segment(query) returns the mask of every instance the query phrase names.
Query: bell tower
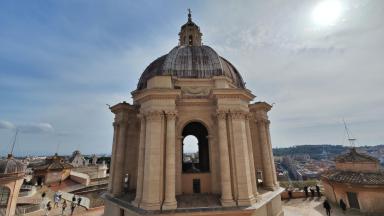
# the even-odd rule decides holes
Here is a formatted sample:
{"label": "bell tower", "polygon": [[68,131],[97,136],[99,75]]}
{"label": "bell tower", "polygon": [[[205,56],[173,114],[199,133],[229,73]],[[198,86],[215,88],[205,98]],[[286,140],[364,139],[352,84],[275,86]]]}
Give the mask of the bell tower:
{"label": "bell tower", "polygon": [[202,34],[200,31],[200,29],[192,20],[191,11],[192,10],[188,9],[188,19],[187,23],[182,26],[179,35],[179,45],[182,46],[201,46],[202,44],[201,40]]}

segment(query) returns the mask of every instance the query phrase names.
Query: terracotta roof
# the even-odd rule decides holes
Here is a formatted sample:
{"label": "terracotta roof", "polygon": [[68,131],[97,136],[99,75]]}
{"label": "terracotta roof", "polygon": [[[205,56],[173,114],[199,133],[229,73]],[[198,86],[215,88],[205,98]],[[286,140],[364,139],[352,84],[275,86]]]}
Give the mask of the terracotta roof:
{"label": "terracotta roof", "polygon": [[371,156],[357,152],[355,148],[351,148],[349,152],[343,155],[341,155],[335,158],[335,161],[338,162],[379,162],[379,160]]}
{"label": "terracotta roof", "polygon": [[322,177],[331,181],[342,183],[358,184],[371,185],[384,185],[384,173],[382,172],[370,173],[365,173],[346,171],[335,170],[331,170],[330,172],[324,173]]}
{"label": "terracotta roof", "polygon": [[45,163],[36,167],[32,169],[35,170],[55,170],[70,169],[74,167],[72,165],[65,162],[64,161],[63,159],[56,154],[53,157],[46,159]]}

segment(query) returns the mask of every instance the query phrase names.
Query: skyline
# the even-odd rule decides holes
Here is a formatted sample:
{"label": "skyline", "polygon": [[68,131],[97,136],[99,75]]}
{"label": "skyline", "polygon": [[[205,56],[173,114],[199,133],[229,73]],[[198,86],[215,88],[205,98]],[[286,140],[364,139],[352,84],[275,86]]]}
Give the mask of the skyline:
{"label": "skyline", "polygon": [[339,1],[339,14],[327,24],[315,20],[321,18],[320,1],[282,1],[250,1],[240,4],[236,1],[228,1],[224,4],[218,1],[196,1],[188,3],[173,1],[150,2],[116,1],[115,5],[100,1],[39,1],[20,4],[9,1],[0,3],[0,99],[0,156],[8,153],[16,126],[20,131],[15,149],[15,155],[37,152],[69,154],[78,149],[83,153],[110,153],[112,145],[112,126],[113,116],[106,104],[112,105],[124,101],[131,102],[130,92],[134,91],[141,73],[153,60],[169,52],[178,42],[178,32],[187,19],[187,7],[192,9],[192,17],[203,33],[203,43],[213,48],[222,56],[232,62],[242,75],[247,87],[258,97],[254,101],[265,101],[274,105],[270,113],[272,143],[274,148],[305,144],[347,144],[342,118],[345,118],[354,138],[358,139],[357,145],[378,145],[384,143],[383,125],[384,121],[383,69],[384,39],[384,1]]}

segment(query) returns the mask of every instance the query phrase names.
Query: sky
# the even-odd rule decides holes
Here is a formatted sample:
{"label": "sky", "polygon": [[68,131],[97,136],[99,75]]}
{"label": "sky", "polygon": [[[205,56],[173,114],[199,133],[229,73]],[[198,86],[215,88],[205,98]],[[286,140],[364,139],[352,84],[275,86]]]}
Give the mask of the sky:
{"label": "sky", "polygon": [[191,8],[193,21],[199,25],[203,35],[203,43],[212,47],[222,56],[232,62],[242,75],[247,87],[257,96],[255,101],[265,101],[274,105],[270,113],[272,142],[274,147],[283,147],[306,144],[339,144],[348,145],[343,124],[343,117],[358,145],[375,145],[384,143],[384,32],[384,0],[297,0],[241,1],[235,0],[153,1],[53,0],[19,1],[3,0],[0,4],[0,155],[8,154],[17,127],[19,131],[14,152],[15,155],[38,154],[68,154],[77,149],[86,154],[111,152],[113,116],[106,104],[114,104],[124,101],[132,102],[130,92],[134,90],[141,73],[156,58],[169,52],[178,42],[178,34],[181,25],[187,21],[187,8]]}

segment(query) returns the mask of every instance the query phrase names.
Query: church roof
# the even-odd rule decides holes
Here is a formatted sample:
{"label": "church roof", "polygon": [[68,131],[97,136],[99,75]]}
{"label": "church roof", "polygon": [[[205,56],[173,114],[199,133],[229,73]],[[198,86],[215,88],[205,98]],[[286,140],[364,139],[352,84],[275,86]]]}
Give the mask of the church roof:
{"label": "church roof", "polygon": [[21,173],[25,172],[26,166],[26,165],[19,160],[16,160],[10,153],[7,158],[8,159],[0,160],[0,175],[5,175]]}
{"label": "church roof", "polygon": [[169,53],[158,58],[154,61],[145,69],[140,78],[137,86],[137,90],[141,90],[146,88],[147,82],[150,79],[155,76],[159,76],[166,75],[181,78],[192,78],[196,79],[211,78],[214,76],[225,76],[238,88],[245,88],[245,84],[240,74],[234,66],[229,61],[218,55],[214,49],[201,43],[201,35],[199,27],[192,21],[190,12],[188,15],[188,22],[182,26],[179,34],[180,38],[180,44],[172,49]]}
{"label": "church roof", "polygon": [[45,170],[57,170],[70,169],[74,167],[72,165],[65,162],[64,162],[63,158],[59,157],[56,153],[53,157],[46,159],[46,162],[43,164],[35,167],[33,170],[38,170],[36,171]]}
{"label": "church roof", "polygon": [[341,155],[335,158],[335,161],[338,162],[379,162],[379,160],[371,156],[357,152],[355,148],[351,148],[349,152],[343,155]]}
{"label": "church roof", "polygon": [[342,183],[358,184],[371,185],[384,185],[384,173],[382,172],[368,173],[357,172],[345,171],[337,170],[333,170],[323,174],[323,178],[327,179],[331,181]]}

